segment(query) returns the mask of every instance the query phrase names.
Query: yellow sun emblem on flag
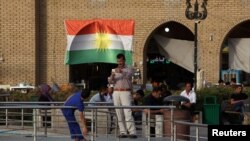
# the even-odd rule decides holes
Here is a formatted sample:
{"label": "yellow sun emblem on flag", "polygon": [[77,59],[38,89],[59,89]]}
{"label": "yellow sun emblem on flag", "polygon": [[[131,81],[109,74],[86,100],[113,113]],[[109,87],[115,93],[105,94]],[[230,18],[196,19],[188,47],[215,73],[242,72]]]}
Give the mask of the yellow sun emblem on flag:
{"label": "yellow sun emblem on flag", "polygon": [[108,34],[104,33],[96,33],[96,44],[95,42],[97,50],[100,51],[104,51],[108,49],[111,43],[111,41]]}

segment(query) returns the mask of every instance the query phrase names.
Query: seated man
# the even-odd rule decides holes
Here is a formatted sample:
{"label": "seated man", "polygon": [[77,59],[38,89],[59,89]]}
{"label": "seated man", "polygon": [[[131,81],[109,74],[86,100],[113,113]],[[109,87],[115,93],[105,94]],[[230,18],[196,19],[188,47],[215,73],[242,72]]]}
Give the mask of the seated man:
{"label": "seated man", "polygon": [[248,98],[248,96],[244,93],[242,93],[242,89],[243,89],[242,85],[235,85],[235,91],[232,95],[231,93],[230,102],[233,107],[233,110],[237,112],[243,112],[244,102],[242,102]]}
{"label": "seated man", "polygon": [[[184,109],[186,109],[190,111],[191,117],[194,118],[195,111],[196,99],[196,93],[192,90],[193,84],[190,82],[186,82],[185,85],[185,90],[181,92],[180,96],[183,96],[189,99],[189,102],[181,102],[181,107]],[[194,119],[190,119],[192,120]]]}
{"label": "seated man", "polygon": [[99,92],[90,98],[92,99],[89,100],[90,104],[89,102],[88,106],[92,106],[99,105],[94,103],[99,102],[107,102],[105,98],[105,97],[107,94],[107,87],[102,86],[101,88],[100,86]]}
{"label": "seated man", "polygon": [[[137,90],[132,96],[132,106],[137,106],[139,105],[141,100],[143,99],[144,95],[144,91],[141,89]],[[142,110],[140,109],[132,109],[132,114],[134,118],[135,122],[135,124],[141,124],[142,116]]]}
{"label": "seated man", "polygon": [[[148,95],[145,97],[144,102],[143,104],[147,106],[161,106],[163,105],[162,92],[162,88],[160,87],[154,87],[152,93]],[[164,110],[165,109],[157,109],[153,108],[151,109],[144,109],[144,112],[147,116],[150,112],[150,116],[151,115],[163,114]],[[151,136],[155,136],[155,129],[154,125],[153,128],[151,125],[150,130],[150,132]],[[151,117],[153,117],[152,115]]]}
{"label": "seated man", "polygon": [[225,85],[224,81],[221,79],[218,81],[218,87],[224,87]]}
{"label": "seated man", "polygon": [[237,83],[236,82],[236,78],[231,78],[230,84],[231,86],[235,86]]}
{"label": "seated man", "polygon": [[222,103],[222,120],[223,124],[226,124],[228,122],[231,124],[242,124],[243,119],[243,115],[240,113],[244,112],[244,100],[245,100],[249,97],[244,93],[242,93],[242,85],[235,85],[234,88],[235,88],[235,92],[231,94],[229,103]]}
{"label": "seated man", "polygon": [[[113,96],[114,86],[113,84],[109,84],[108,83],[107,88],[108,86],[107,95],[104,95],[105,101],[112,105],[113,105]],[[114,115],[115,109],[108,109],[110,113],[109,115],[110,119],[108,123],[108,133],[111,134],[113,129],[115,129],[114,124],[115,126],[115,120],[114,122],[115,113]]]}
{"label": "seated man", "polygon": [[173,94],[171,92],[169,89],[167,84],[162,83],[160,86],[162,89],[162,97],[164,98]]}
{"label": "seated man", "polygon": [[114,85],[112,84],[108,84],[107,87],[108,87],[107,91],[107,95],[104,95],[105,101],[111,103],[113,103],[113,97]]}

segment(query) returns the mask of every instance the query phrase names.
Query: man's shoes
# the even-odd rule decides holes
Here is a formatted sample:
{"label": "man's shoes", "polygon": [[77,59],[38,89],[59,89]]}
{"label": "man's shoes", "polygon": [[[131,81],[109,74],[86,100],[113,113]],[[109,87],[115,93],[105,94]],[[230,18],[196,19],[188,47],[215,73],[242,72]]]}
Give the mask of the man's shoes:
{"label": "man's shoes", "polygon": [[132,134],[128,136],[130,137],[128,138],[135,139],[137,138],[137,135]]}
{"label": "man's shoes", "polygon": [[129,137],[125,134],[121,134],[117,137],[122,138],[126,138]]}

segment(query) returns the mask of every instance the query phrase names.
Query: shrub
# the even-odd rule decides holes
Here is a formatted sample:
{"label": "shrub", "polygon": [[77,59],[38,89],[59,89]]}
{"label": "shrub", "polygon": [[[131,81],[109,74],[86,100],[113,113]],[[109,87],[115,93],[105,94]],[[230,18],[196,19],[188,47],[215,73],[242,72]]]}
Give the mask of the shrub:
{"label": "shrub", "polygon": [[[230,99],[230,95],[234,92],[234,89],[231,87],[219,87],[213,86],[215,87],[206,88],[202,88],[204,89],[199,90],[195,93],[197,93],[197,110],[202,110],[202,109],[204,102],[205,98],[209,96],[215,96],[216,98],[216,104],[221,104],[223,100],[228,100]],[[250,87],[244,87],[243,92],[247,94],[249,97],[250,95]]]}

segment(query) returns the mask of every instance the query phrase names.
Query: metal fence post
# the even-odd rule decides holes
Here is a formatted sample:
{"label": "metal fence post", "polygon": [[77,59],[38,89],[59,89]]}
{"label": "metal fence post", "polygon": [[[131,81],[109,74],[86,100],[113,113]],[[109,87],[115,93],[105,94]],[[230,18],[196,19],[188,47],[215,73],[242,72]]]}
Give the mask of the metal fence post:
{"label": "metal fence post", "polygon": [[171,108],[171,116],[170,114],[171,118],[171,141],[173,141],[173,108]]}
{"label": "metal fence post", "polygon": [[148,141],[151,141],[151,134],[150,131],[151,133],[150,128],[151,123],[150,118],[150,108],[148,111],[148,127],[147,125],[148,131]]}
{"label": "metal fence post", "polygon": [[45,137],[47,137],[47,109],[45,109],[45,132],[44,130],[45,133]]}
{"label": "metal fence post", "polygon": [[91,120],[92,118],[91,123],[91,141],[94,141],[94,109],[91,109]]}
{"label": "metal fence post", "polygon": [[36,109],[33,109],[33,129],[34,139],[33,137],[34,141],[37,141],[37,124],[36,126],[37,122],[37,118]]}
{"label": "metal fence post", "polygon": [[199,127],[196,126],[195,128],[196,134],[196,141],[199,141]]}
{"label": "metal fence post", "polygon": [[94,120],[95,122],[95,129],[94,136],[95,134],[94,139],[96,139],[98,133],[97,130],[97,108],[95,108]]}
{"label": "metal fence post", "polygon": [[6,124],[4,125],[8,126],[8,109],[6,109],[5,112],[5,118]]}
{"label": "metal fence post", "polygon": [[176,124],[174,124],[173,133],[174,135],[173,140],[176,141]]}
{"label": "metal fence post", "polygon": [[[118,130],[119,124],[118,126],[119,122],[117,117],[117,113],[116,116],[116,124],[115,135],[118,136],[119,136]],[[118,137],[117,140],[120,141],[120,137]]]}
{"label": "metal fence post", "polygon": [[109,126],[109,113],[108,112],[110,111],[107,111],[106,118],[106,122],[107,120],[106,125],[106,138],[108,138]]}
{"label": "metal fence post", "polygon": [[22,107],[21,112],[21,125],[23,129],[24,127],[24,109]]}

